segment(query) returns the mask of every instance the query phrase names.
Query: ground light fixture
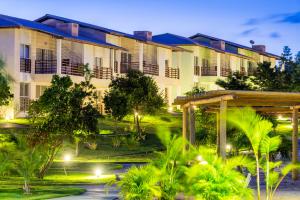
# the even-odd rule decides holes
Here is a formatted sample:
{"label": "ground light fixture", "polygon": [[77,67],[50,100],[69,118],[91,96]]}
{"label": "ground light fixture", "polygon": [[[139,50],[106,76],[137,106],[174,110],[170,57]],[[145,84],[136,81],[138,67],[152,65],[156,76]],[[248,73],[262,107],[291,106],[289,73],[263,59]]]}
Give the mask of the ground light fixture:
{"label": "ground light fixture", "polygon": [[67,177],[67,173],[66,166],[71,160],[71,155],[67,154],[65,155],[64,156],[64,165],[63,165],[65,174]]}
{"label": "ground light fixture", "polygon": [[196,159],[199,163],[201,165],[207,165],[208,163],[206,160],[205,161],[201,155],[198,155],[196,158]]}
{"label": "ground light fixture", "polygon": [[95,169],[94,173],[97,178],[99,178],[102,174],[102,173],[101,169],[97,168],[98,169]]}

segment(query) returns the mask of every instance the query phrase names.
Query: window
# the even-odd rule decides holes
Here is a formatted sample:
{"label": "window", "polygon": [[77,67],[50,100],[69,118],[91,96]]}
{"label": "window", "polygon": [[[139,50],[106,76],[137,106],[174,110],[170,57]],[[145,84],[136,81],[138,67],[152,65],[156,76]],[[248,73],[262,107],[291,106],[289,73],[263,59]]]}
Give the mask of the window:
{"label": "window", "polygon": [[29,83],[20,83],[20,97],[29,97]]}
{"label": "window", "polygon": [[22,58],[29,59],[30,57],[30,46],[29,45],[21,44],[20,49],[20,58]]}
{"label": "window", "polygon": [[240,66],[241,68],[244,67],[244,59],[240,58]]}
{"label": "window", "polygon": [[165,60],[165,67],[168,68],[169,66],[169,60]]}
{"label": "window", "polygon": [[95,57],[95,67],[100,67],[98,68],[102,67],[103,63],[103,59],[99,57]]}
{"label": "window", "polygon": [[202,67],[207,67],[208,69],[209,65],[209,60],[204,58],[202,60]]}
{"label": "window", "polygon": [[42,96],[44,92],[47,88],[47,86],[37,85],[36,86],[36,97],[37,99],[41,97],[39,96]]}
{"label": "window", "polygon": [[198,56],[194,56],[194,66],[199,66],[199,57]]}
{"label": "window", "polygon": [[127,73],[128,69],[129,67],[130,69],[131,62],[131,58],[132,58],[131,54],[123,52],[121,54],[121,73]]}
{"label": "window", "polygon": [[45,49],[41,49],[37,48],[37,58],[35,59],[40,60],[55,60],[54,55],[54,51],[52,50]]}
{"label": "window", "polygon": [[169,104],[169,93],[168,88],[165,88],[164,93],[164,97],[166,105],[167,104]]}

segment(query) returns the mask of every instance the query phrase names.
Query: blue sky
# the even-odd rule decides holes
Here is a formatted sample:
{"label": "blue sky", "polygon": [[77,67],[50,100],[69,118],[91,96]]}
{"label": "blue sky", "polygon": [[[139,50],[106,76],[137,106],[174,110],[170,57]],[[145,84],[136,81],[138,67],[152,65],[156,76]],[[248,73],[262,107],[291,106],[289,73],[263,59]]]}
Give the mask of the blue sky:
{"label": "blue sky", "polygon": [[82,21],[91,23],[125,32],[131,33],[135,30],[149,30],[156,34],[168,32],[184,36],[190,36],[198,32],[218,37],[242,44],[249,45],[249,40],[254,40],[256,44],[263,44],[267,45],[267,51],[278,54],[280,54],[284,45],[288,45],[294,53],[300,50],[300,0],[205,0],[138,0],[42,0],[1,0],[0,9],[0,13],[7,15],[33,20],[47,13],[75,19]]}

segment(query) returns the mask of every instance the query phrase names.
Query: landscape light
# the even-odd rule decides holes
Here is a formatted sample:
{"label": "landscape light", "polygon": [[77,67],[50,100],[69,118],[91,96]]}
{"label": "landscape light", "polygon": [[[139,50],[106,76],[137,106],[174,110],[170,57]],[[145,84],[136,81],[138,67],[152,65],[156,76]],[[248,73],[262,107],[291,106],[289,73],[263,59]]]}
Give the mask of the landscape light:
{"label": "landscape light", "polygon": [[173,111],[173,107],[171,105],[169,108],[168,106],[168,111],[171,112]]}
{"label": "landscape light", "polygon": [[102,173],[103,172],[99,169],[96,169],[95,171],[95,175],[96,177],[100,177]]}
{"label": "landscape light", "polygon": [[282,115],[278,115],[278,120],[283,120],[284,119]]}
{"label": "landscape light", "polygon": [[64,157],[64,161],[67,162],[69,162],[71,160],[71,156],[68,154],[67,153]]}
{"label": "landscape light", "polygon": [[226,145],[226,150],[230,151],[232,148],[233,147],[229,144]]}
{"label": "landscape light", "polygon": [[200,155],[199,154],[196,158],[196,160],[200,162],[203,161],[203,157]]}
{"label": "landscape light", "polygon": [[198,163],[201,165],[207,165],[208,163],[208,162],[204,160]]}
{"label": "landscape light", "polygon": [[138,112],[135,112],[134,115],[137,116],[138,116]]}
{"label": "landscape light", "polygon": [[193,105],[193,109],[196,109],[198,107],[195,105]]}

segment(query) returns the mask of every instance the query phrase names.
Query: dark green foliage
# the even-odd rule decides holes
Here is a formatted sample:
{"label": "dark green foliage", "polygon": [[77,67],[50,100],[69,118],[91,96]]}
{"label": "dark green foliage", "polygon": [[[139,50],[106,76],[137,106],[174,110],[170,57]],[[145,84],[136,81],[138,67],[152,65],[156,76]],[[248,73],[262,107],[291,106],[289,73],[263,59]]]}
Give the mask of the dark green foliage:
{"label": "dark green foliage", "polygon": [[194,86],[191,91],[186,92],[185,95],[187,96],[200,95],[205,93],[205,92],[204,88],[196,86]]}
{"label": "dark green foliage", "polygon": [[7,105],[9,104],[9,100],[13,97],[13,94],[10,92],[9,81],[8,77],[2,73],[3,69],[5,64],[3,60],[0,59],[0,106]]}
{"label": "dark green foliage", "polygon": [[[105,105],[108,112],[112,114],[114,118],[118,119],[122,119],[126,114],[134,114],[134,112],[138,112],[140,114],[152,114],[159,110],[164,104],[164,100],[159,93],[158,88],[154,80],[150,76],[145,76],[142,72],[135,70],[129,70],[125,77],[118,77],[112,81],[109,87],[109,92],[105,94],[104,101]],[[125,108],[120,109],[121,106]],[[121,103],[121,105],[117,103]]]}
{"label": "dark green foliage", "polygon": [[[44,144],[46,153],[48,160],[42,168],[41,177],[45,174],[45,172],[50,166],[57,152],[65,139],[73,139],[74,137],[83,139],[92,133],[96,133],[97,129],[98,118],[100,115],[98,111],[95,107],[96,97],[95,88],[90,82],[90,74],[86,71],[86,80],[78,84],[74,84],[69,76],[60,77],[56,75],[53,76],[50,87],[46,89],[43,95],[36,101],[34,101],[30,107],[29,113],[32,124],[33,131],[29,138],[32,146],[39,144]],[[86,69],[89,66],[85,66]]]}
{"label": "dark green foliage", "polygon": [[216,82],[216,84],[223,88],[227,90],[252,90],[253,88],[252,84],[249,81],[249,77],[246,75],[237,71],[229,75],[226,80],[218,79]]}

